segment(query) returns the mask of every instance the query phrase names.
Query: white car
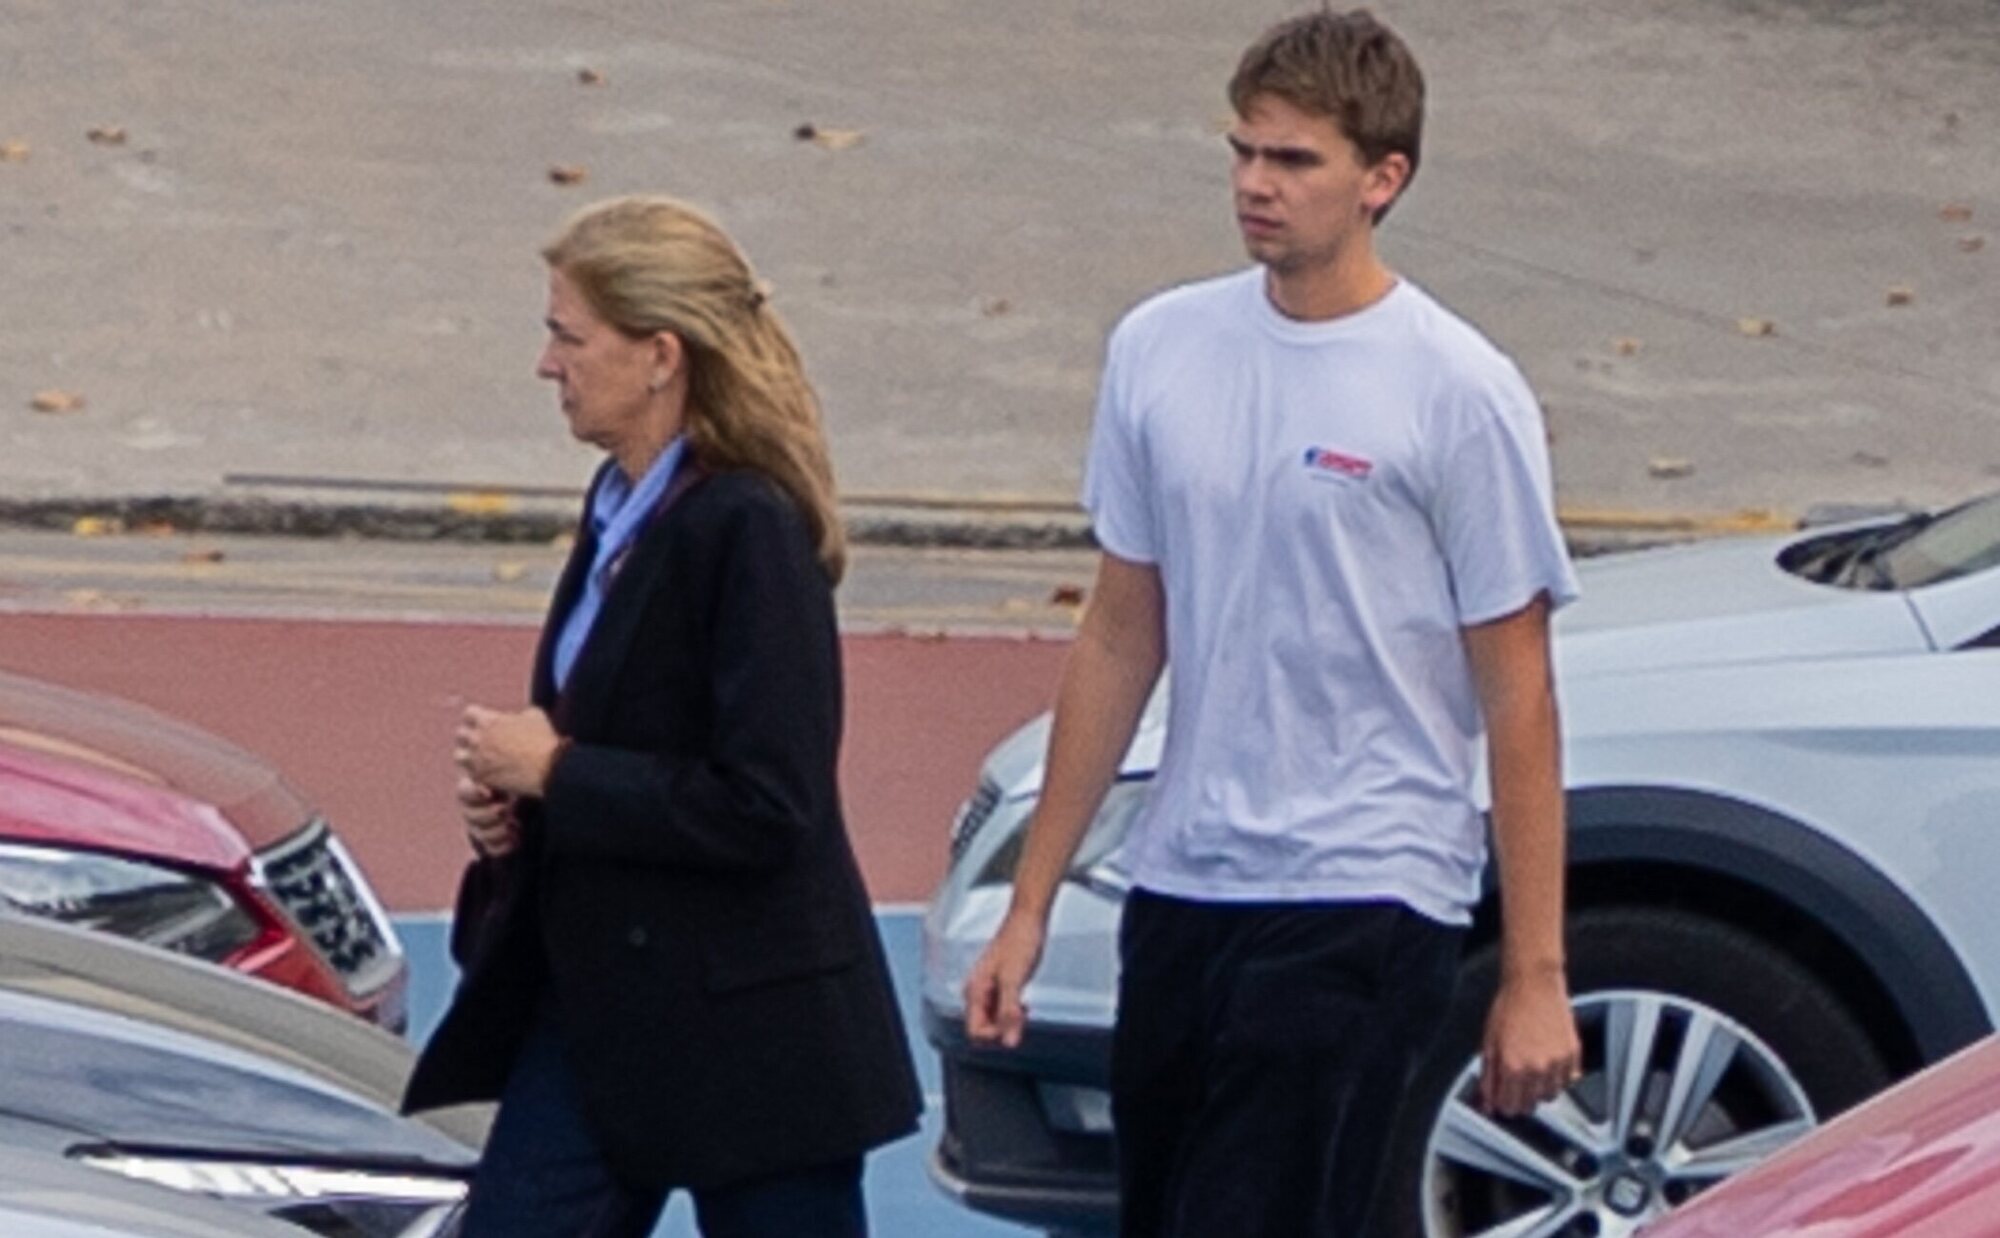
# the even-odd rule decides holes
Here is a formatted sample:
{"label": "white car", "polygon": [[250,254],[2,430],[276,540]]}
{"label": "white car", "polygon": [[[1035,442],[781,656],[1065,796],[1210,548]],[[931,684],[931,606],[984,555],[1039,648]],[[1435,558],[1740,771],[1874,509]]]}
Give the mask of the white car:
{"label": "white car", "polygon": [[[1394,1139],[1388,1232],[1428,1238],[1554,1238],[1629,1234],[1685,1197],[1753,1162],[1871,1092],[1992,1030],[2000,1013],[2000,493],[1952,509],[1793,534],[1608,556],[1581,564],[1584,598],[1558,617],[1557,651],[1570,831],[1568,960],[1587,1064],[1583,1081],[1526,1120],[1493,1121],[1473,1107],[1478,1032],[1495,979],[1493,901],[1479,907],[1452,1014]],[[1115,1216],[1105,1062],[1115,994],[1115,931],[1125,887],[1117,850],[1162,750],[1164,684],[1055,903],[1045,960],[1027,995],[1032,1025],[1015,1052],[969,1047],[962,1032],[962,979],[1002,918],[1027,816],[1040,789],[1049,720],[1034,721],[993,750],[952,832],[952,865],[926,919],[924,997],[928,1034],[944,1060],[947,1127],[932,1159],[935,1180],[970,1207],[1069,1235],[1104,1232]]]}

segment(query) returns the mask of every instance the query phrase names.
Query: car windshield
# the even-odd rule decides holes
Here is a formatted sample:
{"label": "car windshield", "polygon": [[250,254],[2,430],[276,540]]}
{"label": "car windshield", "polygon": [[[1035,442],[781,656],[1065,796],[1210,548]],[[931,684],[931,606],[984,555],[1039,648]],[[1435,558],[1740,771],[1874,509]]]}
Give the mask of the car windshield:
{"label": "car windshield", "polygon": [[2000,491],[1940,512],[1916,512],[1896,521],[1842,531],[1795,544],[1779,557],[1782,567],[1809,580],[1842,588],[1885,591],[1914,589],[2000,567]]}
{"label": "car windshield", "polygon": [[1949,510],[1923,522],[1907,536],[1887,542],[1874,555],[1875,564],[1893,589],[1913,589],[1991,569],[2000,565],[2000,491]]}

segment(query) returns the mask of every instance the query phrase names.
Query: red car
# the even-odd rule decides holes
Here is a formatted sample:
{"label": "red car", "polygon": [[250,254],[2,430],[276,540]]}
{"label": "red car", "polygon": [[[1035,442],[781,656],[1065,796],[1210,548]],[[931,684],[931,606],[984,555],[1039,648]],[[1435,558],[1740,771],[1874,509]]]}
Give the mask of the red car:
{"label": "red car", "polygon": [[1715,1187],[1643,1231],[1643,1238],[2000,1238],[2000,1037],[1994,1035],[1880,1095],[1794,1143],[1760,1165]]}
{"label": "red car", "polygon": [[211,961],[286,986],[399,1032],[405,1024],[408,966],[396,933],[365,879],[327,823],[268,764],[216,737],[132,704],[0,673],[0,910],[11,909],[99,929]]}

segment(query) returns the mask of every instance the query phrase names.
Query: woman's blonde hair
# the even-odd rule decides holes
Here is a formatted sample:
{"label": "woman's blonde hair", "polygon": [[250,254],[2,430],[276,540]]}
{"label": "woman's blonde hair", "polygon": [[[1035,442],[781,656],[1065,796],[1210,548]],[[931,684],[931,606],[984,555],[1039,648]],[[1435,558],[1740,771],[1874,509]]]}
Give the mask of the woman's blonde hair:
{"label": "woman's blonde hair", "polygon": [[710,469],[750,469],[772,478],[801,508],[828,576],[837,583],[845,570],[846,548],[818,403],[796,348],[739,248],[715,222],[689,205],[667,197],[623,197],[595,204],[574,215],[541,254],[551,267],[561,271],[605,322],[638,339],[666,330],[681,339],[689,359],[687,430],[692,455]]}

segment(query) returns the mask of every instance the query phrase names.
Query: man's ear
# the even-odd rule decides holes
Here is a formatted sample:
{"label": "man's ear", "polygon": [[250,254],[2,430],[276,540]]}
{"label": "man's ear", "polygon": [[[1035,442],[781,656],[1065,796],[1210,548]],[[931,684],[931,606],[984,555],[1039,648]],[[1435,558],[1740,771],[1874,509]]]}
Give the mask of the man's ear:
{"label": "man's ear", "polygon": [[1361,205],[1365,213],[1372,217],[1378,215],[1397,199],[1410,178],[1411,166],[1408,156],[1401,152],[1390,152],[1366,170],[1362,187]]}

